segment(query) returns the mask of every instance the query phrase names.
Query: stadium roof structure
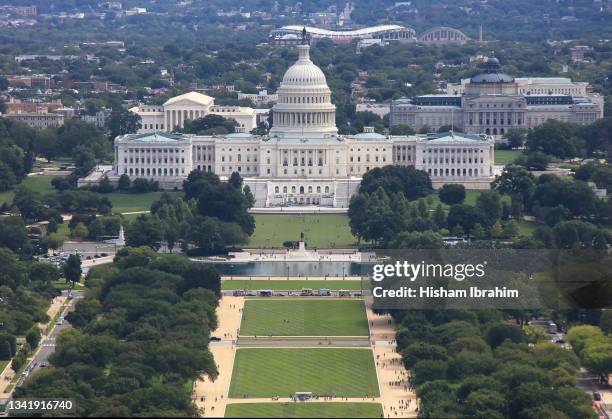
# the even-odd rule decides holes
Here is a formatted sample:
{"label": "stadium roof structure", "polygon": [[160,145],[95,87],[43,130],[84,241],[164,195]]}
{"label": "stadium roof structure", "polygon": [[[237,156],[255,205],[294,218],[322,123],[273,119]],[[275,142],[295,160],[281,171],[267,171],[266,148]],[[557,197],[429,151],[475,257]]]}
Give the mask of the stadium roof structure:
{"label": "stadium roof structure", "polygon": [[[317,37],[342,38],[368,38],[380,33],[405,30],[413,32],[415,30],[407,26],[395,25],[380,25],[357,29],[351,30],[331,30],[307,26],[305,28],[307,33],[312,36]],[[301,33],[305,26],[297,25],[287,25],[273,31],[273,33],[291,32],[296,33]]]}

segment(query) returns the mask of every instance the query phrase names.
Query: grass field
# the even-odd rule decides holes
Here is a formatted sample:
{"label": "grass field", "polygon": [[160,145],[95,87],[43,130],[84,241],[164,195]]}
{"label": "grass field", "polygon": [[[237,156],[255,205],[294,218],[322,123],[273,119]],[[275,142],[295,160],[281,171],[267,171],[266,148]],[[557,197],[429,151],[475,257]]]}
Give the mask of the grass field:
{"label": "grass field", "polygon": [[226,406],[225,418],[244,418],[248,417],[257,418],[379,418],[383,417],[382,405],[375,403],[330,403],[323,402],[319,403],[256,403],[230,404]]}
{"label": "grass field", "polygon": [[[310,288],[314,290],[322,288],[326,288],[332,290],[360,290],[362,281],[354,280],[222,280],[222,290],[260,290],[264,289],[278,291],[287,291],[300,290],[304,288]],[[363,289],[369,289],[369,281],[363,280]]]}
{"label": "grass field", "polygon": [[[149,192],[151,193],[135,194],[112,193],[104,195],[109,198],[113,206],[112,211],[115,213],[134,212],[141,211],[149,211],[152,203],[160,198],[163,192]],[[182,192],[167,192],[171,194],[182,194]]]}
{"label": "grass field", "polygon": [[519,230],[519,235],[522,236],[531,236],[535,230],[538,226],[542,226],[542,224],[538,223],[538,222],[525,220],[521,220],[518,222]]}
{"label": "grass field", "polygon": [[[466,190],[466,195],[465,199],[463,203],[470,205],[475,206],[478,198],[482,192],[481,190]],[[427,205],[431,212],[437,207],[438,203],[441,203],[443,208],[447,210],[450,209],[448,205],[440,202],[438,194],[434,193],[435,194],[430,195],[432,199],[432,203]],[[501,199],[509,204],[510,204],[512,198],[508,195],[502,195]],[[428,197],[424,199],[430,199]]]}
{"label": "grass field", "polygon": [[281,247],[284,241],[291,240],[298,241],[303,231],[309,247],[350,247],[355,245],[357,239],[351,234],[348,222],[348,216],[341,214],[301,215],[267,215],[255,214],[256,228],[254,234],[250,239],[248,245],[254,247]]}
{"label": "grass field", "polygon": [[500,165],[506,165],[512,163],[516,158],[520,156],[523,152],[522,150],[494,150],[494,160],[495,164]]}
{"label": "grass field", "polygon": [[[48,175],[38,175],[36,176],[29,176],[24,179],[20,184],[25,186],[32,190],[37,192],[44,193],[54,190],[51,184],[51,180],[55,177]],[[10,190],[2,193],[0,193],[0,204],[6,202],[11,204],[14,196],[14,190]]]}
{"label": "grass field", "polygon": [[[117,213],[143,211],[149,211],[151,204],[159,198],[163,192],[152,192],[141,194],[131,194],[113,193],[101,195],[109,198],[113,205],[112,212]],[[54,189],[51,184],[51,180],[55,177],[48,175],[41,175],[37,176],[29,176],[25,178],[21,184],[37,192],[44,193],[53,191]],[[12,190],[6,192],[0,193],[0,204],[6,202],[11,203],[15,192]],[[182,192],[176,192],[170,191],[171,194],[182,194]]]}
{"label": "grass field", "polygon": [[314,348],[293,348],[289,349],[273,348],[237,349],[229,394],[229,398],[258,397],[271,397],[276,395],[287,397],[298,391],[309,391],[319,395],[333,395],[347,397],[379,397],[379,391],[372,349]]}
{"label": "grass field", "polygon": [[239,334],[247,336],[365,336],[369,334],[368,323],[363,301],[359,300],[319,300],[297,299],[293,300],[281,299],[271,299],[263,300],[246,300]]}

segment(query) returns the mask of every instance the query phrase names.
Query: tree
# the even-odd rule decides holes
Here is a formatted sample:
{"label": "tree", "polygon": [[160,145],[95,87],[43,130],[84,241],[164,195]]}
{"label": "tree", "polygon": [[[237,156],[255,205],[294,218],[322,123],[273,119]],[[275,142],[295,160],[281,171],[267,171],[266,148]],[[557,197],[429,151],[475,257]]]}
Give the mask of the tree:
{"label": "tree", "polygon": [[489,225],[488,220],[485,214],[481,209],[466,204],[452,205],[447,216],[447,224],[451,232],[458,225],[465,231],[471,231],[476,223],[482,226]]}
{"label": "tree", "polygon": [[55,218],[51,218],[48,223],[47,226],[46,231],[47,229],[47,233],[54,233],[58,231],[59,225]]}
{"label": "tree", "polygon": [[12,216],[10,217],[0,217],[0,245],[5,247],[16,253],[22,253],[29,245],[30,241],[28,237],[24,221],[21,217]]}
{"label": "tree", "polygon": [[350,202],[348,211],[349,225],[351,229],[351,233],[359,239],[357,240],[361,240],[363,232],[365,231],[367,220],[368,194],[359,193],[352,196]]}
{"label": "tree", "polygon": [[501,214],[501,196],[497,191],[493,190],[488,190],[480,193],[476,201],[476,205],[484,214],[486,218],[487,222],[486,226],[491,226],[500,218]]}
{"label": "tree", "polygon": [[486,333],[486,337],[489,344],[494,348],[500,346],[505,340],[509,340],[515,343],[519,343],[524,341],[525,337],[522,331],[518,326],[510,324],[504,323],[496,323],[491,325],[488,329]]}
{"label": "tree", "polygon": [[89,234],[87,226],[84,223],[80,222],[76,224],[76,226],[72,229],[71,234],[71,236],[77,238],[82,239],[86,238]]}
{"label": "tree", "polygon": [[445,184],[439,189],[438,193],[440,200],[444,203],[448,205],[453,205],[462,203],[465,199],[466,195],[465,187],[460,184]]}
{"label": "tree", "polygon": [[446,349],[442,346],[430,344],[422,341],[418,341],[409,345],[402,350],[402,358],[404,366],[408,369],[410,369],[418,362],[422,360],[432,360],[447,361],[448,357]]}
{"label": "tree", "polygon": [[34,326],[34,327],[30,329],[26,335],[26,341],[31,348],[36,348],[38,345],[41,339],[41,335],[40,330],[37,326]]}
{"label": "tree", "polygon": [[411,200],[429,195],[433,191],[430,178],[426,172],[409,167],[395,166],[385,166],[381,168],[375,168],[365,173],[360,184],[360,192],[374,193],[381,186],[388,196],[399,192],[403,193],[406,199]]}
{"label": "tree", "polygon": [[204,135],[223,134],[233,133],[238,123],[232,119],[227,119],[222,116],[214,114],[210,114],[192,121],[190,120],[185,121],[184,127],[180,132]]}
{"label": "tree", "polygon": [[162,224],[157,217],[144,214],[139,216],[133,221],[127,224],[125,230],[126,244],[131,247],[148,246],[156,250],[159,249],[160,243],[163,239],[163,235],[164,229]]}
{"label": "tree", "polygon": [[504,237],[513,238],[519,235],[519,227],[518,223],[514,220],[510,220],[503,224],[503,235]]}
{"label": "tree", "polygon": [[510,148],[518,148],[522,147],[525,143],[527,135],[527,130],[519,128],[511,128],[505,133],[504,137],[508,144]]}
{"label": "tree", "polygon": [[413,383],[417,386],[428,381],[431,381],[441,379],[445,379],[448,367],[447,362],[436,360],[420,360],[414,364],[411,370]]}
{"label": "tree", "polygon": [[[536,186],[535,177],[523,167],[515,165],[506,165],[500,177],[496,178],[492,184],[493,189],[502,194],[510,195],[513,199],[513,206],[520,202],[522,206],[529,206]],[[517,201],[516,197],[520,197],[520,201]]]}
{"label": "tree", "polygon": [[16,189],[13,201],[13,206],[17,207],[25,219],[36,220],[43,216],[44,210],[44,205],[41,194],[21,185]]}
{"label": "tree", "polygon": [[433,216],[433,221],[437,228],[440,229],[445,227],[446,223],[446,215],[443,209],[441,204],[438,204],[438,205],[435,210]]}
{"label": "tree", "polygon": [[553,120],[547,120],[547,121],[529,131],[527,138],[527,146],[530,152],[541,152],[558,157],[562,159],[573,157],[580,154],[584,146],[580,140],[576,135],[575,127],[570,124]]}
{"label": "tree", "polygon": [[75,173],[79,176],[84,176],[90,173],[94,168],[97,163],[96,155],[89,149],[82,146],[78,146],[74,153],[75,157],[75,164],[76,168]]}
{"label": "tree", "polygon": [[118,184],[118,190],[122,192],[128,192],[131,188],[131,181],[128,175],[127,174],[123,174],[119,177]]}
{"label": "tree", "polygon": [[8,360],[14,356],[16,352],[17,348],[16,338],[14,335],[6,333],[0,333],[0,359],[4,360]]}
{"label": "tree", "polygon": [[503,233],[503,227],[499,219],[491,226],[490,233],[492,238],[498,238],[502,237]]}
{"label": "tree", "polygon": [[107,129],[110,131],[110,137],[115,138],[118,136],[137,132],[141,127],[141,116],[119,106],[113,109],[109,118],[106,124]]}
{"label": "tree", "polygon": [[444,243],[440,235],[430,230],[423,232],[401,232],[392,240],[391,245],[392,248],[403,249],[439,249],[444,247]]}
{"label": "tree", "polygon": [[517,158],[514,163],[525,167],[530,170],[542,171],[546,170],[551,160],[550,156],[544,153],[538,151],[534,151],[529,153],[526,155],[522,155]]}
{"label": "tree", "polygon": [[423,125],[418,131],[419,134],[425,134],[433,132],[432,128],[428,125]]}
{"label": "tree", "polygon": [[486,236],[486,232],[482,224],[478,223],[475,223],[471,230],[469,232],[471,237],[475,238],[476,239],[484,239]]}
{"label": "tree", "polygon": [[80,256],[77,254],[71,254],[66,261],[63,266],[63,271],[66,281],[66,282],[70,282],[73,284],[80,281],[82,273]]}
{"label": "tree", "polygon": [[415,130],[410,126],[405,124],[398,124],[390,127],[390,134],[393,135],[403,136],[412,135],[416,134]]}

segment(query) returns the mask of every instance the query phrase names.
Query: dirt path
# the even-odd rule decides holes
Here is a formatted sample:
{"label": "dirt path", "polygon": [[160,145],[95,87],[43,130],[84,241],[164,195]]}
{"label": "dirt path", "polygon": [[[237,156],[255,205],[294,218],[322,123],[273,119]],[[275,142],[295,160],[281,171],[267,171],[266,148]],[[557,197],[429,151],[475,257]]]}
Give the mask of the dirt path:
{"label": "dirt path", "polygon": [[242,314],[241,310],[244,306],[244,298],[224,296],[220,301],[219,306],[216,311],[219,325],[212,335],[222,340],[218,342],[212,342],[209,346],[216,362],[219,373],[218,377],[213,381],[207,376],[201,376],[194,384],[194,400],[202,417],[223,417],[227,403],[236,349],[235,342],[240,325]]}
{"label": "dirt path", "polygon": [[367,313],[378,377],[380,393],[380,401],[383,405],[384,417],[399,417],[410,418],[417,417],[416,409],[418,405],[418,401],[414,392],[409,389],[408,382],[409,374],[404,367],[401,359],[401,355],[396,352],[395,335],[395,326],[390,315],[378,315],[373,312],[370,306],[367,302]]}

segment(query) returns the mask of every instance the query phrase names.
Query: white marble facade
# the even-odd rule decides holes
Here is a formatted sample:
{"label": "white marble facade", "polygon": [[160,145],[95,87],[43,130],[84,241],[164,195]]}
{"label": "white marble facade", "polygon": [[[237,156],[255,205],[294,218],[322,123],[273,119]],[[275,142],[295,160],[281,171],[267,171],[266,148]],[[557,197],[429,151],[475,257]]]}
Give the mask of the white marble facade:
{"label": "white marble facade", "polygon": [[198,119],[210,114],[220,115],[226,118],[235,120],[239,126],[248,132],[256,127],[256,112],[253,108],[234,106],[220,106],[214,104],[214,98],[197,92],[190,92],[171,98],[162,105],[150,105],[142,104],[129,110],[141,116],[141,128],[137,133],[171,132],[183,128],[186,120],[193,120]]}
{"label": "white marble facade", "polygon": [[[219,136],[204,136],[168,133],[162,128],[148,132],[117,137],[115,141],[115,161],[112,171],[106,174],[115,183],[123,173],[133,179],[140,178],[154,179],[165,189],[180,188],[183,181],[193,169],[212,172],[223,178],[227,178],[237,171],[254,194],[257,207],[269,207],[285,205],[316,205],[330,207],[346,207],[358,187],[364,173],[374,168],[393,164],[413,167],[428,172],[435,187],[448,183],[460,183],[469,188],[488,188],[493,178],[493,139],[489,136],[452,133],[394,136],[382,135],[367,126],[361,134],[349,136],[339,135],[335,124],[335,107],[331,102],[331,94],[323,72],[310,60],[308,44],[299,45],[299,60],[286,72],[278,92],[278,102],[274,107],[274,124],[268,136],[249,135],[247,127],[239,127],[235,133]],[[158,124],[176,124],[185,115],[175,113],[172,105],[181,104],[182,98],[166,105]]]}

